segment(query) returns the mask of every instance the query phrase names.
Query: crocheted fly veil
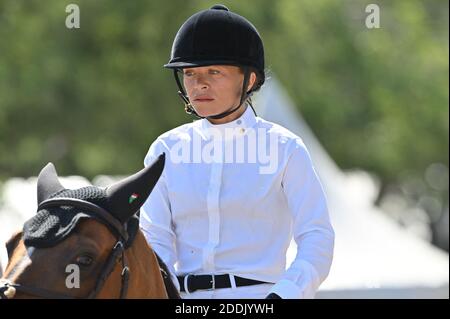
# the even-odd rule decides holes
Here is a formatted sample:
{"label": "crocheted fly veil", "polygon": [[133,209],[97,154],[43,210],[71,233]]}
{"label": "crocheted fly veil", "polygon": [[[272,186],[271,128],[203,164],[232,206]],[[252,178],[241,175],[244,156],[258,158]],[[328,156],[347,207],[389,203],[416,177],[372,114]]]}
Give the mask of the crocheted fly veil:
{"label": "crocheted fly veil", "polygon": [[[127,233],[133,236],[138,228],[138,219],[136,214],[147,199],[163,171],[165,158],[163,153],[150,165],[138,172],[106,188],[101,188],[93,186],[89,186],[73,190],[64,188],[59,181],[54,165],[50,163],[43,168],[38,177],[37,187],[38,199],[38,210],[36,215],[24,223],[23,236],[25,245],[42,248],[51,247],[63,240],[70,234],[83,218],[93,218],[106,225],[118,237],[123,235],[117,232],[117,228],[112,225],[111,220],[123,225]],[[106,216],[95,212],[100,210],[109,213],[113,218],[103,218]],[[59,205],[44,205],[58,199],[63,202]],[[91,206],[98,209],[90,209]]]}

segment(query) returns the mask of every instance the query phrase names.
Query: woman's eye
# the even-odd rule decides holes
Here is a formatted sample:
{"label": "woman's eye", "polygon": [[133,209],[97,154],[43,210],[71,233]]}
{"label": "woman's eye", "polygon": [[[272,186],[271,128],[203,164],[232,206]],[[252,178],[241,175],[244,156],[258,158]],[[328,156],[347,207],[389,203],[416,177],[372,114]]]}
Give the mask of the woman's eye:
{"label": "woman's eye", "polygon": [[81,255],[76,258],[76,264],[78,264],[80,266],[90,266],[93,262],[93,258],[91,256],[87,255]]}

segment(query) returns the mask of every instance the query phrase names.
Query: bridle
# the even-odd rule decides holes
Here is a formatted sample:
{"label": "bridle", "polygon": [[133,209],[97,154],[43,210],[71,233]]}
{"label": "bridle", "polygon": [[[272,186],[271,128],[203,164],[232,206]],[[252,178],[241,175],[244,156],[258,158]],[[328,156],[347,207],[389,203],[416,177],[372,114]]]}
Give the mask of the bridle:
{"label": "bridle", "polygon": [[[96,298],[120,258],[122,262],[120,299],[124,299],[127,293],[130,270],[128,266],[125,254],[125,244],[127,243],[129,236],[125,225],[122,224],[103,208],[93,203],[79,199],[69,198],[54,198],[46,200],[39,204],[38,211],[45,208],[59,206],[70,206],[83,209],[90,213],[91,217],[97,217],[113,231],[118,239],[111,251],[101,270],[100,275],[96,282],[94,289],[84,298],[91,299]],[[14,297],[16,291],[39,297],[54,299],[75,299],[76,297],[40,288],[14,283],[5,279],[0,279],[0,299],[9,299]]]}

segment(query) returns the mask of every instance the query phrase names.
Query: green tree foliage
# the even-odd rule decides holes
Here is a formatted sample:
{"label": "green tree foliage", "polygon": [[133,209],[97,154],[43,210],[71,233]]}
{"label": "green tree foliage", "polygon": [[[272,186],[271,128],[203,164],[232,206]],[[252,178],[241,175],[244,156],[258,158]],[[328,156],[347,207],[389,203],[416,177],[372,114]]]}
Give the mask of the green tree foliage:
{"label": "green tree foliage", "polygon": [[[99,174],[126,174],[142,165],[143,158],[150,144],[160,133],[193,119],[183,113],[183,106],[177,95],[171,72],[161,68],[167,61],[174,36],[181,23],[194,12],[211,6],[214,1],[154,1],[86,0],[72,1],[50,0],[0,0],[0,178],[36,175],[47,161],[54,161],[62,174],[80,174],[89,177]],[[377,174],[385,184],[398,183],[409,177],[424,178],[424,172],[432,162],[448,165],[448,1],[413,0],[377,1],[381,11],[381,29],[368,29],[365,25],[367,1],[357,0],[280,0],[238,1],[222,1],[233,10],[247,17],[256,25],[264,39],[268,69],[279,78],[322,143],[342,168],[360,167]],[[81,29],[67,29],[65,7],[70,3],[78,3],[81,13]]]}

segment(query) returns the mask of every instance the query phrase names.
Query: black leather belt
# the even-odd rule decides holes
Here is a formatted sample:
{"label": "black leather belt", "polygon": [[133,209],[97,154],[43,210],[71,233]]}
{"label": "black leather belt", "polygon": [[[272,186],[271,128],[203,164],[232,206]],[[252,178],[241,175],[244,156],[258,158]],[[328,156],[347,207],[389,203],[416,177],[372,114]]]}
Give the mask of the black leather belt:
{"label": "black leather belt", "polygon": [[[211,290],[221,288],[230,288],[231,286],[230,278],[228,274],[214,275],[194,275],[190,274],[185,276],[179,276],[177,277],[180,284],[180,288],[181,292],[186,292],[185,281],[188,287],[187,291],[191,293],[197,290]],[[234,276],[235,282],[237,287],[261,284],[266,284],[267,282],[249,279],[237,276]]]}

